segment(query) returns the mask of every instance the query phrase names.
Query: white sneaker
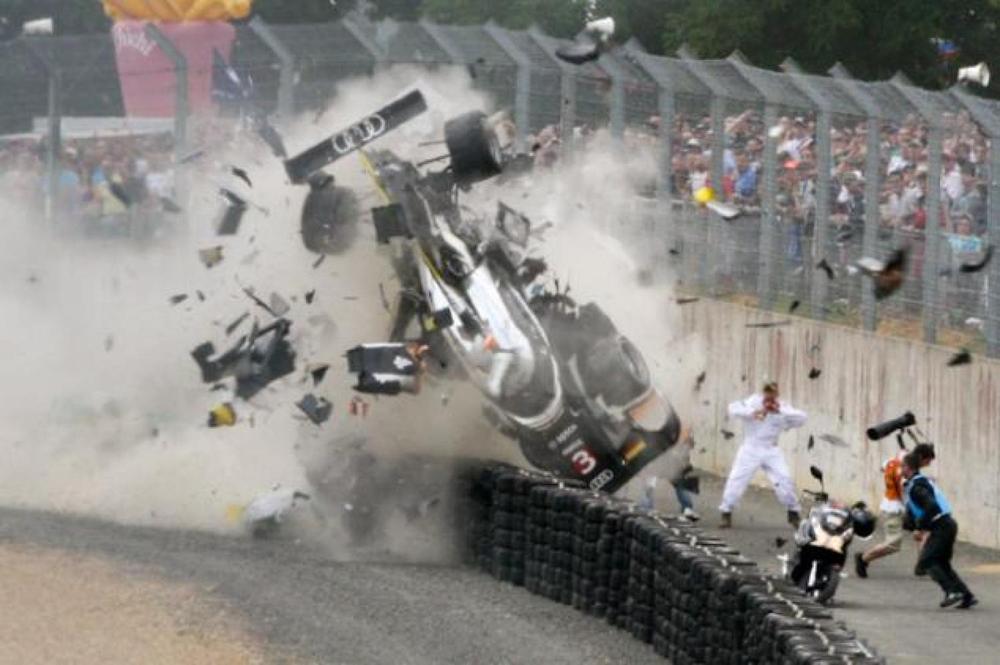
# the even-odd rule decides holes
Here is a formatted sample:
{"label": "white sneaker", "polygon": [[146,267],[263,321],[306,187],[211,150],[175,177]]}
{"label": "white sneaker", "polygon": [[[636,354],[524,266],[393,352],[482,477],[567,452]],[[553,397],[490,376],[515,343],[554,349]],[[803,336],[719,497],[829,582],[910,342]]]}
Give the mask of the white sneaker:
{"label": "white sneaker", "polygon": [[691,508],[685,508],[682,514],[683,517],[692,522],[696,522],[700,520],[700,515]]}

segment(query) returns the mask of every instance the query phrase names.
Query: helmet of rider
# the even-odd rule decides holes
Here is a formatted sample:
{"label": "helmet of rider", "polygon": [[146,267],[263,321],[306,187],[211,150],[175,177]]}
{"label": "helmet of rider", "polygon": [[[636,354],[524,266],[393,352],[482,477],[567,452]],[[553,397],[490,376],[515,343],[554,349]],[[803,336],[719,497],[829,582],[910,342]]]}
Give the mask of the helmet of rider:
{"label": "helmet of rider", "polygon": [[855,535],[862,539],[867,539],[874,533],[876,526],[876,518],[864,503],[859,502],[852,507],[851,514],[852,527]]}

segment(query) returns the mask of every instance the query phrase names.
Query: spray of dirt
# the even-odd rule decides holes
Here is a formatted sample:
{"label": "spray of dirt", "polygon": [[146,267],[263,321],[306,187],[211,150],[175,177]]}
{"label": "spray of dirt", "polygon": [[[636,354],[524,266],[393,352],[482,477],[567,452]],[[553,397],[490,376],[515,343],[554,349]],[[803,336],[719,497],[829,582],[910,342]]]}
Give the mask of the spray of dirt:
{"label": "spray of dirt", "polygon": [[[16,201],[2,200],[8,215],[7,241],[0,247],[0,311],[5,322],[0,338],[9,358],[0,378],[0,416],[5,424],[0,440],[0,504],[85,514],[130,523],[236,532],[240,525],[225,518],[229,509],[276,485],[314,490],[316,522],[333,527],[322,531],[335,554],[343,555],[343,524],[360,514],[346,488],[359,482],[351,461],[360,452],[376,459],[378,480],[372,484],[387,505],[381,527],[365,539],[368,547],[424,560],[440,555],[444,524],[434,529],[421,522],[441,504],[431,460],[479,457],[520,461],[516,446],[495,433],[481,417],[479,396],[461,381],[430,379],[421,395],[369,400],[368,417],[347,413],[352,392],[341,354],[360,342],[385,340],[391,318],[382,305],[381,291],[393,299],[396,281],[365,217],[353,250],[320,263],[301,244],[298,215],[306,190],[287,185],[281,163],[249,136],[191,165],[182,174],[191,187],[189,225],[143,248],[118,240],[56,239],[44,227],[36,210],[18,210]],[[668,286],[638,286],[629,250],[598,230],[628,203],[638,163],[634,154],[627,163],[599,138],[568,167],[500,190],[487,186],[471,200],[484,204],[499,197],[539,219],[556,223],[541,249],[557,273],[572,283],[577,298],[598,300],[645,354],[657,382],[683,415],[700,363],[691,354],[678,365],[670,336],[677,313]],[[290,303],[298,370],[245,403],[234,401],[239,420],[234,428],[207,428],[208,409],[230,398],[229,390],[209,392],[188,353],[209,338],[219,351],[229,346],[224,327],[245,312],[269,320],[241,291],[249,286],[265,299],[274,291]],[[393,70],[340,85],[333,106],[317,120],[307,115],[282,130],[292,154],[414,86],[425,92],[431,111],[382,142],[410,159],[428,159],[444,148],[418,144],[440,137],[444,119],[474,107],[490,111],[492,102],[474,89],[463,69],[429,75],[424,71]],[[218,185],[236,188],[254,204],[237,236],[219,238],[213,230],[220,208]],[[330,169],[340,184],[358,189],[363,209],[379,204],[354,156]],[[334,403],[334,416],[320,428],[305,420],[293,404],[310,390]],[[209,270],[199,262],[197,250],[222,244],[225,260]],[[310,363],[332,365],[324,383],[313,389],[306,370]],[[251,173],[252,189],[225,174],[224,164],[237,164]],[[183,292],[186,301],[172,306],[167,299]]]}

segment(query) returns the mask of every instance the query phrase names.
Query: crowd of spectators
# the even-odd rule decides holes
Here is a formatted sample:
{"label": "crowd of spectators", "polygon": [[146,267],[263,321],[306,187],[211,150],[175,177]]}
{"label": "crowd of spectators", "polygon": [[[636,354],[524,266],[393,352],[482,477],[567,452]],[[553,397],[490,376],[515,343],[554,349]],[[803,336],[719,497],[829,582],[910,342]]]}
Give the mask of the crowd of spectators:
{"label": "crowd of spectators", "polygon": [[[818,180],[815,117],[809,114],[780,116],[776,126],[765,127],[761,111],[753,109],[725,118],[726,148],[723,157],[722,191],[716,197],[739,206],[754,219],[762,203],[764,149],[770,137],[777,150],[775,209],[785,230],[781,255],[787,270],[798,275],[808,264],[815,223]],[[935,265],[943,275],[954,274],[958,263],[977,259],[985,249],[988,142],[985,136],[966,113],[945,114],[940,187],[940,226],[944,250]],[[911,249],[914,283],[918,283],[925,262],[924,232],[926,228],[929,154],[927,125],[915,116],[905,116],[896,122],[880,124],[878,195],[879,246],[906,245]],[[833,162],[829,194],[830,208],[829,249],[820,250],[834,263],[845,269],[861,249],[866,201],[867,121],[843,117],[835,120],[830,135]],[[672,134],[672,192],[675,200],[693,204],[695,192],[711,185],[713,135],[709,115],[677,113]],[[536,152],[535,164],[550,168],[557,164],[560,146],[558,129],[552,125],[530,139]],[[657,150],[660,117],[652,116],[643,127],[630,126],[624,135],[628,150]],[[971,309],[984,296],[985,279],[956,276],[951,285],[965,292],[960,297]],[[585,142],[593,130],[583,125],[574,131],[575,140]],[[655,190],[655,173],[648,186],[638,188],[648,194]],[[745,253],[754,255],[759,249],[753,244]]]}
{"label": "crowd of spectators", "polygon": [[[62,228],[77,228],[86,233],[112,227],[127,231],[131,218],[129,212],[157,214],[174,196],[174,176],[172,140],[169,134],[151,134],[67,139],[63,140],[56,170],[54,205],[56,218]],[[40,210],[49,188],[46,172],[46,145],[42,142],[30,138],[5,142],[0,149],[0,191]]]}

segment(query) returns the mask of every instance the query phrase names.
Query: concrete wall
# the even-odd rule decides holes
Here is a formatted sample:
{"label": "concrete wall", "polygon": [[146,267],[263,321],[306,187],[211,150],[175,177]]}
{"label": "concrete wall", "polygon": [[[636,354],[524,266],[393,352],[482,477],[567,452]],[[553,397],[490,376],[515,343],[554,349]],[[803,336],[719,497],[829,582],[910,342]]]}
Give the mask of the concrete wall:
{"label": "concrete wall", "polygon": [[[739,423],[726,420],[726,404],[757,390],[766,377],[778,380],[783,399],[810,414],[806,427],[787,433],[781,443],[800,487],[816,488],[808,469],[812,463],[825,470],[831,495],[846,500],[864,499],[877,506],[881,490],[880,462],[898,450],[895,437],[870,443],[865,436],[867,426],[912,410],[922,431],[937,446],[938,458],[930,470],[952,502],[962,539],[987,547],[1000,547],[1000,363],[975,356],[973,364],[952,368],[945,365],[955,350],[904,340],[877,336],[853,329],[705,299],[682,308],[683,338],[705,349],[706,376],[694,418],[696,445],[693,459],[696,466],[725,475],[742,438]],[[791,326],[748,330],[746,323],[792,319]],[[850,445],[838,448],[817,439],[823,433],[836,434]],[[727,442],[719,432],[723,427],[738,434]],[[807,377],[812,366],[823,371],[814,381]],[[817,437],[813,451],[806,450],[810,433]],[[762,472],[756,481],[767,484]]]}

